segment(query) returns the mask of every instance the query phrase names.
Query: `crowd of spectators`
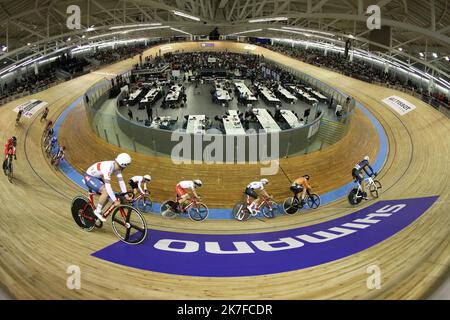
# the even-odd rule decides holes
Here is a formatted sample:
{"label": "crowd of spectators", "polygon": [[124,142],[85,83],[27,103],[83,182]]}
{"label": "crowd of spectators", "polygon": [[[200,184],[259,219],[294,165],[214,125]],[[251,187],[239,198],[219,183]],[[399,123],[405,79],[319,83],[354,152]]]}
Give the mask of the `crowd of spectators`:
{"label": "crowd of spectators", "polygon": [[209,70],[223,70],[234,71],[238,70],[241,74],[246,75],[250,72],[258,67],[261,61],[261,57],[256,55],[244,54],[239,54],[227,52],[194,52],[190,53],[176,54],[168,53],[163,56],[165,62],[170,64],[173,70],[179,70],[183,72],[195,71],[199,73]]}
{"label": "crowd of spectators", "polygon": [[448,96],[438,92],[429,93],[428,88],[422,88],[413,83],[410,79],[404,80],[397,75],[391,72],[387,72],[383,69],[373,65],[363,60],[357,59],[350,61],[344,57],[343,53],[328,51],[326,57],[321,49],[290,47],[282,45],[273,45],[271,46],[263,45],[270,49],[292,57],[307,63],[321,67],[324,67],[357,79],[372,83],[377,83],[394,86],[399,86],[407,90],[413,91],[422,95],[422,100],[437,107],[441,103],[448,105]]}
{"label": "crowd of spectators", "polygon": [[84,58],[68,57],[64,55],[60,57],[55,61],[55,66],[73,75],[79,74],[83,73],[85,67],[89,66],[89,62],[85,59]]}
{"label": "crowd of spectators", "polygon": [[140,45],[128,46],[123,46],[112,49],[102,50],[96,52],[90,55],[89,58],[97,60],[101,64],[109,64],[113,63],[142,54],[148,46],[141,44]]}
{"label": "crowd of spectators", "polygon": [[27,92],[31,93],[39,91],[46,88],[51,84],[57,80],[55,73],[56,71],[55,67],[51,67],[46,69],[41,70],[37,76],[33,73],[29,73],[25,74],[18,78],[8,84],[4,83],[0,91],[0,99],[3,99],[9,96]]}

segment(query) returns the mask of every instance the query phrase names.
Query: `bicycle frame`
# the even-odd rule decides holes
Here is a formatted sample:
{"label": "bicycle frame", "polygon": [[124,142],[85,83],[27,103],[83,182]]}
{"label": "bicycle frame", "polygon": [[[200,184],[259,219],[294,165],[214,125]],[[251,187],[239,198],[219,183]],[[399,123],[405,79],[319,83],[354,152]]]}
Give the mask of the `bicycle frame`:
{"label": "bicycle frame", "polygon": [[[89,195],[89,201],[85,206],[82,211],[86,210],[86,209],[89,204],[94,208],[92,209],[96,210],[96,207],[94,201],[94,197],[95,193],[90,192]],[[105,211],[107,212],[102,213],[102,216],[106,219],[112,212],[116,207],[117,206],[113,204]],[[125,219],[126,217],[126,215],[122,208],[119,208],[122,218]],[[83,217],[88,218],[90,217],[87,217],[83,215]]]}
{"label": "bicycle frame", "polygon": [[359,194],[362,192],[363,192],[367,191],[367,188],[374,184],[374,179],[373,181],[372,177],[368,177],[363,180],[366,182],[364,190],[360,182],[357,182],[358,186],[358,191],[356,195],[356,197],[361,197],[363,196]]}
{"label": "bicycle frame", "polygon": [[[192,198],[187,199],[188,203],[181,211],[181,207],[179,211],[182,212],[186,212],[192,207],[196,204],[197,204],[197,200],[198,201],[196,197],[192,197]],[[178,196],[176,197],[176,201],[180,207],[179,199],[180,200]]]}
{"label": "bicycle frame", "polygon": [[[264,197],[262,197],[263,199],[255,209],[259,210],[264,206],[262,205],[267,205],[270,209],[271,207],[270,201],[269,203],[270,198]],[[250,199],[250,197],[249,195],[245,195],[247,196],[247,205],[248,207],[251,203],[249,199]]]}

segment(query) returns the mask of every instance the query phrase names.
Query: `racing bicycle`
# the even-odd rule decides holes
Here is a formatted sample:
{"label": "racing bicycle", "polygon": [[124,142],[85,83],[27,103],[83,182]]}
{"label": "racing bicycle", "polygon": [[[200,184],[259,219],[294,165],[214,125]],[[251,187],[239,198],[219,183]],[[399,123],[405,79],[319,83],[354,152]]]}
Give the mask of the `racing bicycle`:
{"label": "racing bicycle", "polygon": [[365,179],[366,183],[365,189],[364,191],[360,183],[356,180],[354,181],[358,183],[358,187],[354,188],[349,192],[348,196],[348,200],[351,205],[357,205],[361,203],[363,199],[367,197],[367,189],[368,187],[369,191],[373,198],[377,198],[379,197],[380,189],[383,189],[381,184],[378,180],[374,180],[371,175],[370,177],[369,177]]}
{"label": "racing bicycle", "polygon": [[172,218],[182,214],[188,214],[192,221],[203,221],[208,217],[209,211],[208,207],[205,204],[198,201],[200,199],[193,197],[187,200],[187,204],[183,206],[179,203],[180,198],[177,194],[175,201],[169,200],[162,203],[160,209],[161,214],[163,217]]}
{"label": "racing bicycle", "polygon": [[240,221],[244,221],[248,220],[252,216],[257,216],[260,211],[264,217],[269,218],[273,218],[279,210],[279,205],[274,201],[270,198],[264,196],[262,200],[254,210],[252,214],[248,208],[251,203],[250,198],[247,194],[246,197],[246,202],[240,202],[236,203],[233,209],[233,215],[236,220]]}
{"label": "racing bicycle", "polygon": [[5,168],[4,172],[6,176],[7,174],[8,180],[11,184],[13,180],[13,163],[12,154],[8,154],[7,160],[6,161]]}
{"label": "racing bicycle", "polygon": [[285,213],[289,215],[292,215],[296,213],[300,210],[304,208],[305,205],[312,209],[316,209],[320,206],[321,200],[319,195],[312,193],[308,190],[303,205],[300,197],[300,200],[296,193],[293,197],[286,198],[283,203],[283,208]]}
{"label": "racing bicycle", "polygon": [[144,193],[141,193],[133,199],[133,206],[143,213],[151,213],[152,211],[153,203],[148,192]]}
{"label": "racing bicycle", "polygon": [[[135,208],[128,204],[130,202],[125,199],[125,195],[131,195],[132,198],[134,193],[130,192],[118,193],[117,196],[120,200],[120,204],[116,205],[112,204],[107,210],[101,214],[105,218],[112,214],[112,228],[116,236],[122,241],[128,244],[139,244],[143,242],[147,235],[147,224],[145,219],[141,213]],[[94,199],[95,192],[89,192],[89,197],[82,196],[78,196],[73,199],[71,207],[72,216],[78,226],[87,231],[91,231],[95,228],[101,228],[103,225],[102,221],[98,220],[94,213],[95,208]]]}

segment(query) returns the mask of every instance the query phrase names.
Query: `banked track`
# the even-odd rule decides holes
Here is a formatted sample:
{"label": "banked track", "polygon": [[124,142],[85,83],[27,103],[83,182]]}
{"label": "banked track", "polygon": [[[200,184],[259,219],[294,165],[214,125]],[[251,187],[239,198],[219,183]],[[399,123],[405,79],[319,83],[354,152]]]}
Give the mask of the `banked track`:
{"label": "banked track", "polygon": [[[109,73],[113,74],[129,68],[134,61],[127,60],[29,97],[12,102],[0,108],[1,139],[13,134],[19,138],[16,181],[11,186],[6,179],[0,179],[0,190],[3,208],[0,212],[0,283],[13,297],[22,299],[81,298],[193,299],[202,298],[243,299],[276,298],[285,299],[424,298],[446,273],[449,265],[449,191],[450,121],[441,114],[419,100],[400,92],[367,84],[341,75],[305,64],[257,46],[253,52],[299,69],[353,96],[375,116],[384,128],[389,141],[388,157],[380,174],[384,189],[381,200],[413,198],[440,195],[438,199],[428,211],[413,223],[385,241],[349,257],[302,270],[264,276],[225,278],[217,278],[180,276],[139,270],[111,263],[92,257],[91,254],[115,242],[109,226],[100,231],[88,234],[77,229],[70,215],[70,199],[83,191],[61,174],[53,171],[42,153],[41,138],[44,124],[37,118],[23,120],[20,126],[14,127],[15,114],[11,110],[20,103],[35,98],[49,102],[51,109],[50,118],[54,119],[89,87]],[[199,233],[249,233],[281,230],[323,222],[352,212],[345,200],[340,200],[313,212],[292,217],[281,217],[268,221],[254,220],[244,224],[233,221],[208,221],[199,225],[183,219],[167,221],[152,215],[147,218],[151,228],[173,231]],[[82,157],[88,162],[99,160],[85,150],[96,149],[102,155],[112,155],[118,150],[98,140],[90,140],[87,149],[70,150],[68,156],[71,161]],[[416,105],[417,109],[402,117],[384,105],[381,100],[392,95],[403,97]],[[376,264],[382,269],[382,286],[380,290],[369,290],[366,285],[367,265]],[[79,265],[82,271],[82,289],[73,291],[66,288],[68,265]],[[290,179],[294,178],[303,157],[287,159],[280,164]],[[245,52],[244,44],[218,42],[214,49]],[[351,168],[355,161],[368,148],[363,146],[343,159],[335,159],[346,163]],[[237,172],[235,181],[232,173],[230,192],[240,192],[243,179]],[[172,49],[194,50],[201,46],[197,43],[171,44]],[[321,159],[327,149],[310,161],[322,166]],[[145,156],[133,155],[137,163],[148,161]],[[275,177],[274,181],[285,187],[288,180]],[[344,177],[330,184],[342,185],[348,182]],[[80,130],[78,135],[91,138],[91,132]],[[257,167],[250,166],[248,176],[255,176]],[[288,192],[280,191],[276,196],[279,201]],[[213,185],[217,180],[206,178],[206,185]],[[172,172],[164,171],[167,176],[177,173],[175,165]],[[159,47],[150,50],[145,54],[156,53]],[[84,126],[76,122],[67,122],[72,126]],[[345,137],[340,148],[345,147]]]}

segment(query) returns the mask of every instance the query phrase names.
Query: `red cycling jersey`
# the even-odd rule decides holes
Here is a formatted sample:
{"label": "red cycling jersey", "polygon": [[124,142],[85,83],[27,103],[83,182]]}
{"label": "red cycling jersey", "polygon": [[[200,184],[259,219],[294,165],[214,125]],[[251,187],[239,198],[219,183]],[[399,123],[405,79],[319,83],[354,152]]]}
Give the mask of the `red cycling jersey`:
{"label": "red cycling jersey", "polygon": [[15,148],[13,143],[11,143],[7,142],[4,146],[4,153],[5,159],[9,156],[7,155],[12,155],[16,156],[16,148]]}

